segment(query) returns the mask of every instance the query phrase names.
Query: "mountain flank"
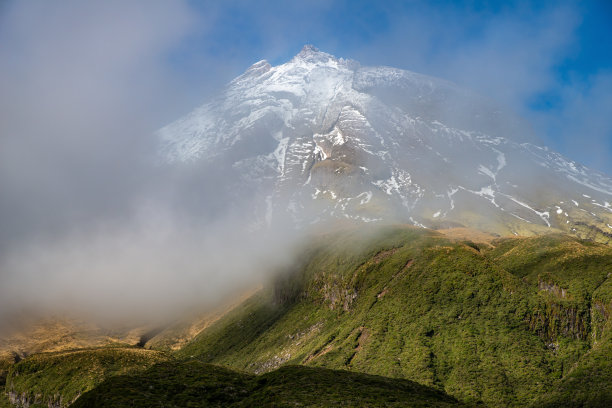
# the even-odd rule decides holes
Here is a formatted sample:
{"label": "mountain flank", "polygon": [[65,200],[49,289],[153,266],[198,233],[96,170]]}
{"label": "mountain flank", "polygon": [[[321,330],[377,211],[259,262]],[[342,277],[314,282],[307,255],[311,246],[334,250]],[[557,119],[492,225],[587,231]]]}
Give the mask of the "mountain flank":
{"label": "mountain flank", "polygon": [[[209,189],[232,206],[247,202],[251,229],[290,223],[300,227],[342,219],[368,223],[395,222],[433,228],[443,225],[477,229],[501,235],[532,235],[561,232],[606,243],[612,240],[612,178],[585,167],[541,145],[529,124],[496,103],[444,80],[390,67],[365,67],[355,61],[336,57],[308,45],[292,59],[278,67],[261,60],[232,81],[212,100],[158,131],[161,161],[170,166],[190,169],[194,178],[184,195],[193,194],[193,188]],[[202,200],[192,205],[206,209],[207,202]]]}
{"label": "mountain flank", "polygon": [[[581,240],[564,235],[552,235],[529,238],[499,238],[489,244],[452,240],[437,232],[406,227],[385,227],[377,234],[365,235],[348,232],[331,234],[305,250],[300,266],[280,278],[273,287],[259,293],[216,323],[179,351],[176,355],[257,373],[268,372],[286,364],[300,364],[355,371],[395,378],[405,378],[442,390],[464,402],[494,406],[538,406],[540,398],[556,390],[562,395],[570,394],[586,403],[591,400],[612,402],[610,366],[602,357],[609,356],[612,260],[612,250],[607,246]],[[593,372],[585,368],[593,365],[599,368]]]}

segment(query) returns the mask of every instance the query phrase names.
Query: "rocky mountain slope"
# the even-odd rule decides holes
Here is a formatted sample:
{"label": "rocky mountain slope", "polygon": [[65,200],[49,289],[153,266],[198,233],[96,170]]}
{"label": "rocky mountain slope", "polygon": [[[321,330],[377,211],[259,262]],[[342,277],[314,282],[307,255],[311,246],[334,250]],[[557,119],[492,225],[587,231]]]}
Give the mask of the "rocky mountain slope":
{"label": "rocky mountain slope", "polygon": [[501,234],[531,234],[558,230],[606,242],[612,237],[612,178],[589,169],[537,144],[528,125],[484,98],[442,80],[390,67],[363,67],[357,62],[335,57],[307,45],[290,62],[274,67],[265,61],[258,62],[230,83],[217,98],[159,131],[162,158],[169,163],[199,163],[223,176],[216,180],[222,185],[210,189],[216,195],[224,191],[235,201],[253,200],[256,226],[289,218],[299,225],[335,218],[365,221],[398,220],[420,226],[463,225]]}

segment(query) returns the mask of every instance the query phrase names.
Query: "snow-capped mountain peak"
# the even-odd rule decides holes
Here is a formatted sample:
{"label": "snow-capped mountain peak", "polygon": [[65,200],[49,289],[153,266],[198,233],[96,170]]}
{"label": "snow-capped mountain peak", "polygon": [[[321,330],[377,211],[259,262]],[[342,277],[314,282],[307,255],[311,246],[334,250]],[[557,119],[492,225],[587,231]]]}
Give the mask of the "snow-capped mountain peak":
{"label": "snow-capped mountain peak", "polygon": [[346,218],[364,221],[385,220],[403,220],[420,226],[465,225],[502,233],[534,233],[557,229],[602,239],[612,237],[612,179],[577,164],[530,141],[530,129],[520,118],[505,112],[490,101],[446,81],[390,67],[363,67],[355,61],[335,57],[307,44],[295,57],[285,64],[272,66],[265,60],[257,62],[229,84],[219,97],[159,131],[162,154],[168,162],[208,162],[232,175],[231,183],[238,195],[247,193],[257,204],[253,215],[263,223],[270,223],[281,214],[288,213],[298,225],[332,218]]}
{"label": "snow-capped mountain peak", "polygon": [[324,63],[330,60],[337,61],[336,57],[330,54],[321,51],[314,46],[310,44],[306,44],[301,50],[293,59],[292,61],[299,60],[306,62],[315,63]]}

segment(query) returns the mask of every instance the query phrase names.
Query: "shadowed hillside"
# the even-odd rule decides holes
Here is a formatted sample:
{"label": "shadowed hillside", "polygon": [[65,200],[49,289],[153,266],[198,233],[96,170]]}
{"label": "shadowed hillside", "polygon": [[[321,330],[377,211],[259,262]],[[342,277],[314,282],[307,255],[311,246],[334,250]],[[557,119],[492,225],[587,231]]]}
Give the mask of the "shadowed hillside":
{"label": "shadowed hillside", "polygon": [[194,407],[283,407],[306,406],[316,407],[337,406],[438,407],[456,407],[464,405],[442,392],[405,380],[387,378],[358,373],[300,366],[287,366],[260,376],[254,376],[191,360],[186,362],[173,362],[160,364],[138,375],[112,377],[93,390],[83,395],[73,406],[78,407],[114,407],[119,406],[150,407],[153,400],[159,406]]}

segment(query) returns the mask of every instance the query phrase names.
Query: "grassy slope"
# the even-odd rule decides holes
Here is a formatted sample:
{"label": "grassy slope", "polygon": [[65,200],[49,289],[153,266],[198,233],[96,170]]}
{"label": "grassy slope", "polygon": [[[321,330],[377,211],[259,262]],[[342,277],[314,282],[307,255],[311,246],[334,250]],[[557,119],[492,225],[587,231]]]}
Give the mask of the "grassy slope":
{"label": "grassy slope", "polygon": [[[494,249],[484,249],[470,243],[454,243],[433,232],[406,228],[388,228],[381,235],[366,239],[347,232],[319,238],[319,244],[307,250],[301,267],[280,282],[274,290],[263,291],[213,325],[177,354],[181,357],[196,357],[204,361],[258,373],[272,370],[283,364],[304,364],[408,379],[443,390],[463,401],[498,406],[526,406],[548,392],[565,389],[570,393],[582,380],[590,363],[599,366],[601,359],[610,359],[609,341],[602,336],[591,352],[596,330],[607,332],[601,323],[591,322],[593,296],[598,289],[609,284],[608,274],[612,269],[612,251],[609,247],[580,241],[566,236],[550,236],[496,241]],[[612,380],[605,372],[593,379],[604,385],[590,384],[588,389],[600,401],[612,401],[608,386]]]}
{"label": "grassy slope", "polygon": [[66,406],[81,394],[93,388],[109,376],[131,373],[143,370],[159,362],[168,360],[169,356],[159,352],[133,348],[114,348],[88,349],[64,352],[44,353],[33,355],[10,367],[6,382],[5,390],[7,394],[12,393],[19,401],[42,406],[46,406],[50,403],[59,404]]}
{"label": "grassy slope", "polygon": [[393,379],[358,373],[300,366],[287,366],[260,376],[255,376],[192,360],[188,361],[163,363],[135,376],[119,376],[110,378],[95,389],[85,394],[74,403],[73,407],[114,407],[118,406],[149,407],[153,400],[158,406],[179,407],[230,407],[341,406],[440,407],[463,406],[454,399],[443,393],[407,380]]}

